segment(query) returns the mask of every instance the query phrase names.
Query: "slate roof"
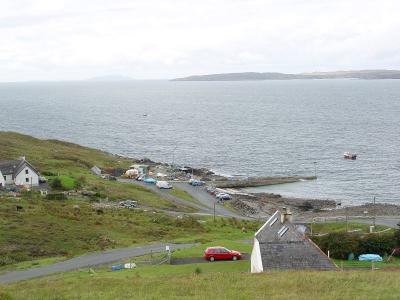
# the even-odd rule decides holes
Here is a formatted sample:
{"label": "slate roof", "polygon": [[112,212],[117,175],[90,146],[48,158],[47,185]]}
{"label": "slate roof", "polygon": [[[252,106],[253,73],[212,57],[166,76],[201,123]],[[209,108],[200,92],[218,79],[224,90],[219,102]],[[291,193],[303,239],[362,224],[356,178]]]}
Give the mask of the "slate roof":
{"label": "slate roof", "polygon": [[3,175],[8,175],[12,174],[14,178],[27,164],[34,172],[38,173],[38,172],[35,167],[33,167],[30,163],[25,160],[21,159],[23,160],[8,160],[0,161],[0,170]]}
{"label": "slate roof", "polygon": [[308,238],[296,228],[297,227],[287,220],[281,221],[281,214],[278,210],[260,229],[255,236],[260,245],[261,258],[264,270],[279,269],[305,269],[328,270],[336,270],[336,265]]}
{"label": "slate roof", "polygon": [[23,160],[7,160],[5,161],[0,161],[0,170],[4,176],[5,175],[14,174],[14,173],[16,170],[20,165],[22,161]]}

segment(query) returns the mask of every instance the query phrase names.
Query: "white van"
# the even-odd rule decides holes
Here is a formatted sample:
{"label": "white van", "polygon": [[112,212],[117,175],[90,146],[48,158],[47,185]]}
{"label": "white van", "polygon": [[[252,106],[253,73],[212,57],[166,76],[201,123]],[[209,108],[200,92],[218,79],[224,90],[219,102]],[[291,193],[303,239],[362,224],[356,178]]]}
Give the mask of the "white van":
{"label": "white van", "polygon": [[157,181],[156,186],[160,189],[171,189],[172,187],[173,186],[166,181]]}

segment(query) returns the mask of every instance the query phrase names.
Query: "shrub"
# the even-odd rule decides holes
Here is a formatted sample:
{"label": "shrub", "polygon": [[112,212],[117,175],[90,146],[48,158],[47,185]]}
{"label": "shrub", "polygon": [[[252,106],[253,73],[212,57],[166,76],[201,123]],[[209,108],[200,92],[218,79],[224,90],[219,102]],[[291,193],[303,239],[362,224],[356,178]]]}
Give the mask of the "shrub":
{"label": "shrub", "polygon": [[60,179],[61,178],[56,177],[58,178],[54,178],[51,183],[51,187],[56,190],[60,190],[63,189],[62,183]]}
{"label": "shrub", "polygon": [[357,255],[370,253],[371,254],[378,254],[382,256],[390,254],[396,246],[396,241],[393,234],[370,234],[362,236],[343,232],[339,232],[337,233],[331,233],[325,236],[319,237],[313,237],[313,240],[326,254],[329,249],[331,257],[339,259],[347,259],[349,254],[353,253]]}

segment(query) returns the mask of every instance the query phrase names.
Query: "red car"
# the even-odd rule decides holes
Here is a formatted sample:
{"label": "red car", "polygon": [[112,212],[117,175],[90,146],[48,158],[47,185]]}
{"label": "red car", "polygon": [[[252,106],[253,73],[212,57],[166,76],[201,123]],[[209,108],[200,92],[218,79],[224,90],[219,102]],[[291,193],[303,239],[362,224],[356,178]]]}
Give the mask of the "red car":
{"label": "red car", "polygon": [[241,253],[237,251],[226,249],[228,248],[220,247],[210,247],[205,250],[204,254],[204,258],[207,260],[212,261],[210,262],[217,260],[230,260],[237,261],[235,260],[241,259]]}

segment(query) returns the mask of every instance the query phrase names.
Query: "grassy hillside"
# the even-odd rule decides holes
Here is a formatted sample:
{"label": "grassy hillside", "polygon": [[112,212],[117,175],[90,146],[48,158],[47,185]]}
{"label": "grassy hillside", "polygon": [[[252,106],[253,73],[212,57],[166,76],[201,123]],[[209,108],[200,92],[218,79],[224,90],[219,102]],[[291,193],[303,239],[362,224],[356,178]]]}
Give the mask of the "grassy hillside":
{"label": "grassy hillside", "polygon": [[24,282],[0,288],[0,294],[5,299],[22,299],[26,300],[41,299],[171,299],[273,299],[278,300],[295,299],[299,300],[320,299],[362,300],[375,299],[397,299],[400,292],[400,278],[390,271],[319,272],[277,272],[258,274],[251,274],[247,272],[250,263],[244,261],[237,262],[207,263],[194,265],[172,266],[154,266],[144,267],[131,271],[111,272],[107,271],[91,273],[86,270],[78,271],[36,280]]}
{"label": "grassy hillside", "polygon": [[[75,200],[60,201],[52,200],[2,198],[0,202],[0,266],[7,266],[10,270],[10,265],[25,261],[43,258],[65,256],[69,257],[92,251],[152,242],[169,241],[185,242],[190,241],[207,241],[224,238],[242,239],[250,236],[259,225],[254,222],[218,219],[215,225],[211,218],[203,217],[201,222],[194,218],[179,218],[160,213],[147,212],[140,210],[105,208],[99,213],[90,202]],[[242,227],[248,228],[247,233],[241,231]],[[16,205],[22,206],[24,209],[17,210]]]}
{"label": "grassy hillside", "polygon": [[169,202],[153,192],[143,187],[131,184],[122,184],[122,183],[104,180],[94,175],[90,172],[90,168],[96,165],[102,168],[120,168],[125,169],[132,164],[132,160],[121,158],[99,150],[89,148],[66,142],[51,140],[42,140],[34,138],[30,136],[12,132],[0,132],[0,160],[17,159],[23,156],[37,168],[42,173],[58,174],[67,187],[74,187],[74,181],[84,182],[83,188],[94,191],[101,197],[113,200],[128,199],[138,200],[140,204],[154,207],[186,211],[194,211],[187,207],[179,207]]}

